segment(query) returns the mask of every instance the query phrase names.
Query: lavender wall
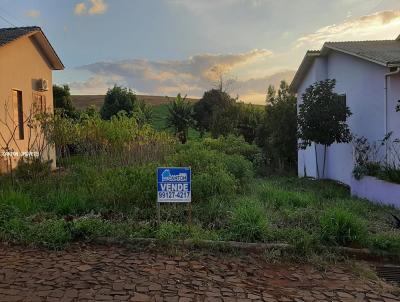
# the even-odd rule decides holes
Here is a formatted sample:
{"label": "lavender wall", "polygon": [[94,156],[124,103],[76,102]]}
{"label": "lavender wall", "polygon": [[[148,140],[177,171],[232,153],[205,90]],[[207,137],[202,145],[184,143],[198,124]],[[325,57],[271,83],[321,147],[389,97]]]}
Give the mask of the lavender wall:
{"label": "lavender wall", "polygon": [[400,184],[396,184],[383,181],[373,177],[367,176],[359,180],[352,178],[351,185],[351,192],[352,196],[354,196],[367,199],[371,201],[388,205],[393,205],[400,209]]}

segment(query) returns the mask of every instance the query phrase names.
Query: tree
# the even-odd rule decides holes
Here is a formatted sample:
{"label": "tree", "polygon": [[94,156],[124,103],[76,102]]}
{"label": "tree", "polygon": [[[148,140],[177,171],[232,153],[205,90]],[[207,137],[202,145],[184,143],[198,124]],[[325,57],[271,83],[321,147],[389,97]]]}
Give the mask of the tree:
{"label": "tree", "polygon": [[[335,143],[347,143],[351,141],[352,137],[350,130],[347,124],[347,118],[352,115],[343,98],[334,92],[336,81],[333,79],[326,79],[328,80],[318,82],[308,87],[302,97],[303,103],[299,105],[298,124],[298,136],[301,141],[300,146],[303,150],[314,142],[316,149],[316,144],[324,145],[323,174],[323,178],[325,175],[325,169],[326,153],[327,147]],[[317,153],[316,151],[317,174],[319,178],[319,173]]]}
{"label": "tree", "polygon": [[174,129],[175,134],[184,145],[187,141],[189,127],[193,126],[193,108],[191,104],[186,100],[186,96],[182,98],[181,94],[178,94],[175,100],[171,102],[168,108],[169,114],[167,118],[167,127]]}
{"label": "tree", "polygon": [[110,120],[112,116],[116,115],[123,110],[130,118],[133,115],[134,107],[136,104],[136,96],[133,91],[127,88],[115,85],[113,88],[108,90],[105,98],[104,103],[100,111],[101,117],[106,120]]}
{"label": "tree", "polygon": [[289,90],[289,86],[285,81],[281,81],[278,91],[277,92],[273,86],[269,86],[267,94],[265,111],[263,119],[259,127],[257,134],[256,142],[263,149],[268,165],[273,168],[277,168],[281,171],[296,165],[297,157],[297,150],[296,97]]}
{"label": "tree", "polygon": [[196,122],[196,126],[203,135],[205,131],[210,131],[213,137],[217,137],[221,135],[227,135],[235,132],[238,118],[238,111],[236,106],[236,100],[232,98],[225,92],[218,89],[212,89],[205,92],[201,100],[194,105],[194,118]]}
{"label": "tree", "polygon": [[244,137],[245,141],[251,144],[255,141],[260,124],[263,120],[263,107],[250,104],[245,104],[240,102],[236,104],[238,112],[237,134],[238,134]]}
{"label": "tree", "polygon": [[154,114],[153,115],[153,110],[152,106],[145,103],[145,101],[139,101],[141,102],[137,102],[134,108],[134,115],[138,123],[138,125],[142,126],[146,124],[150,124],[152,122]]}
{"label": "tree", "polygon": [[69,86],[67,85],[57,86],[59,85],[53,85],[53,94],[54,108],[58,110],[62,115],[63,116],[71,118],[75,118],[78,116],[77,111],[73,106]]}

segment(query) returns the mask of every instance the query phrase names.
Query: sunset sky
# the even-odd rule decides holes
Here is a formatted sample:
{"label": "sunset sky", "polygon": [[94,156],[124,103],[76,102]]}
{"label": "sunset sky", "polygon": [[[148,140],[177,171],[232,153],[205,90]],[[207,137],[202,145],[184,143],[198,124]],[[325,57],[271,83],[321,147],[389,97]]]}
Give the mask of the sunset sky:
{"label": "sunset sky", "polygon": [[118,84],[132,88],[139,94],[166,95],[173,96],[180,92],[189,96],[200,96],[213,85],[216,67],[227,72],[226,77],[235,79],[228,92],[246,102],[263,103],[268,84],[278,84],[281,79],[290,80],[301,61],[307,49],[318,49],[326,41],[378,39],[393,39],[400,34],[400,0],[394,0],[171,0],[0,0],[0,27],[35,25],[41,26],[67,68],[63,71],[54,72],[54,83],[69,83],[72,94],[104,94],[108,87]]}

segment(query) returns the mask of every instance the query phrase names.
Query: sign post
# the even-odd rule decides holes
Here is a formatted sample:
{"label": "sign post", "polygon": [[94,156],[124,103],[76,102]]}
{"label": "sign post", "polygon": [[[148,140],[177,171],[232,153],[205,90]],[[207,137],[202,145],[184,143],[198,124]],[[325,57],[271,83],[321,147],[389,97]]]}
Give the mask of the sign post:
{"label": "sign post", "polygon": [[158,167],[157,170],[157,216],[158,224],[160,224],[160,209],[161,203],[187,203],[188,205],[189,214],[188,215],[189,223],[191,223],[191,169],[186,167],[184,168],[180,167]]}

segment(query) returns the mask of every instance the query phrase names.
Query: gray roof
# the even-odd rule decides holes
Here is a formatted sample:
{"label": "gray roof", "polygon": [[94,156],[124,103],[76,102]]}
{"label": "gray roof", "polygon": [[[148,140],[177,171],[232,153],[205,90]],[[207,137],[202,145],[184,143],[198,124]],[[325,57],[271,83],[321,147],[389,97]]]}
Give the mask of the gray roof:
{"label": "gray roof", "polygon": [[4,28],[0,28],[0,46],[6,45],[7,44],[21,37],[31,33],[34,32],[41,31],[40,27],[35,26],[31,26],[29,27],[24,27]]}
{"label": "gray roof", "polygon": [[393,40],[360,41],[332,42],[326,42],[320,51],[308,51],[295,75],[290,87],[291,91],[296,92],[304,77],[307,74],[308,70],[312,65],[316,57],[326,56],[332,51],[336,51],[348,54],[383,66],[388,67],[400,67],[400,35],[397,39]]}
{"label": "gray roof", "polygon": [[343,52],[352,55],[386,66],[396,66],[400,64],[400,41],[396,40],[384,40],[380,41],[365,41],[343,42],[328,42],[324,44],[323,48],[326,48]]}
{"label": "gray roof", "polygon": [[57,70],[63,70],[64,66],[61,61],[51,44],[39,26],[30,26],[28,27],[1,28],[0,29],[0,47],[4,46],[22,37],[29,35],[40,47],[48,59],[52,69]]}

